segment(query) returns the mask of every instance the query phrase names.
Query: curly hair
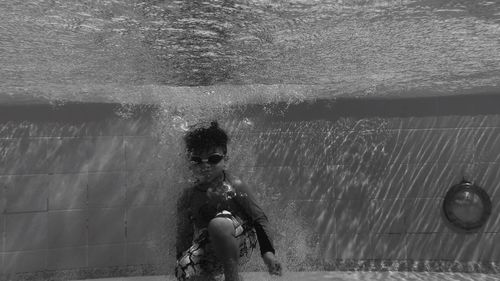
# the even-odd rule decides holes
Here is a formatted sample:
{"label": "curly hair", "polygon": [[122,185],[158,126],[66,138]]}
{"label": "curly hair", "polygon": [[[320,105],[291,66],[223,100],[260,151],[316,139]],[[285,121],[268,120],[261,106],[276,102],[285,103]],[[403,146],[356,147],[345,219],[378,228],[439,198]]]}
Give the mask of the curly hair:
{"label": "curly hair", "polygon": [[210,149],[215,147],[219,147],[223,148],[224,155],[227,153],[227,143],[229,142],[229,138],[227,134],[224,130],[220,128],[217,121],[212,121],[209,127],[200,127],[192,129],[185,134],[184,139],[187,152],[197,152]]}

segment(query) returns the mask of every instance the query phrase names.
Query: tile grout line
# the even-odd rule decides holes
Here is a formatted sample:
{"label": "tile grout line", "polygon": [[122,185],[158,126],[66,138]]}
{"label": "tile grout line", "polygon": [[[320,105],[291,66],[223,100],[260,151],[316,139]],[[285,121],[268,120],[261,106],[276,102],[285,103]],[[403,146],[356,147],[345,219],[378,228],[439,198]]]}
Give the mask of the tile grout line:
{"label": "tile grout line", "polygon": [[86,201],[85,203],[86,211],[86,242],[85,249],[86,247],[85,266],[89,268],[89,260],[90,250],[89,246],[90,236],[90,217],[89,196],[89,171],[87,171],[86,174],[86,183],[85,187],[86,191],[85,197]]}

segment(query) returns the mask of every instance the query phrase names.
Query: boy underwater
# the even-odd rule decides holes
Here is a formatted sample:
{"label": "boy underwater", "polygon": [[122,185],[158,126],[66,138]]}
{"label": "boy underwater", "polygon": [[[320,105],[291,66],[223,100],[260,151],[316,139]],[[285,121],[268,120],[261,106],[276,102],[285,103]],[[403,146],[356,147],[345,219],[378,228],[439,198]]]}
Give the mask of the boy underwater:
{"label": "boy underwater", "polygon": [[215,275],[224,273],[225,281],[242,281],[238,272],[239,264],[249,259],[252,252],[258,242],[262,258],[271,275],[282,275],[282,267],[275,255],[275,251],[270,233],[268,218],[255,200],[247,186],[238,179],[229,176],[226,170],[228,137],[225,131],[220,128],[217,122],[211,122],[209,128],[201,127],[189,131],[184,137],[191,170],[195,179],[195,185],[184,190],[177,204],[177,239],[176,243],[177,261],[175,272],[176,276],[179,281],[198,279],[213,280]]}

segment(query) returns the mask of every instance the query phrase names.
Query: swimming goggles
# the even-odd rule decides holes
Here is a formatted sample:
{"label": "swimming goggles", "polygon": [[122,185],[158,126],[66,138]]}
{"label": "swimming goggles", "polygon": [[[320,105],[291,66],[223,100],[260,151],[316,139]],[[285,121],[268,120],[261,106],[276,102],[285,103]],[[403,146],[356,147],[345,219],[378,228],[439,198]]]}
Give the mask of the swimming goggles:
{"label": "swimming goggles", "polygon": [[204,159],[198,156],[192,156],[190,157],[190,161],[195,164],[199,164],[206,163],[213,165],[218,164],[224,157],[224,155],[218,154],[213,154],[209,156],[207,157],[209,158],[204,158]]}

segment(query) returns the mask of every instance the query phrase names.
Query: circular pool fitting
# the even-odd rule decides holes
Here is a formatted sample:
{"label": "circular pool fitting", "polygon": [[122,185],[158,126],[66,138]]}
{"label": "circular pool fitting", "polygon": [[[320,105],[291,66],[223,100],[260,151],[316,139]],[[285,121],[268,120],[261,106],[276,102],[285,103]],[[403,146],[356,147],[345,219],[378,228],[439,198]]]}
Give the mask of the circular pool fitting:
{"label": "circular pool fitting", "polygon": [[490,197],[482,188],[464,180],[464,181],[451,187],[444,198],[443,207],[444,215],[449,223],[454,227],[467,232],[473,232],[482,227],[490,216],[492,207]]}

